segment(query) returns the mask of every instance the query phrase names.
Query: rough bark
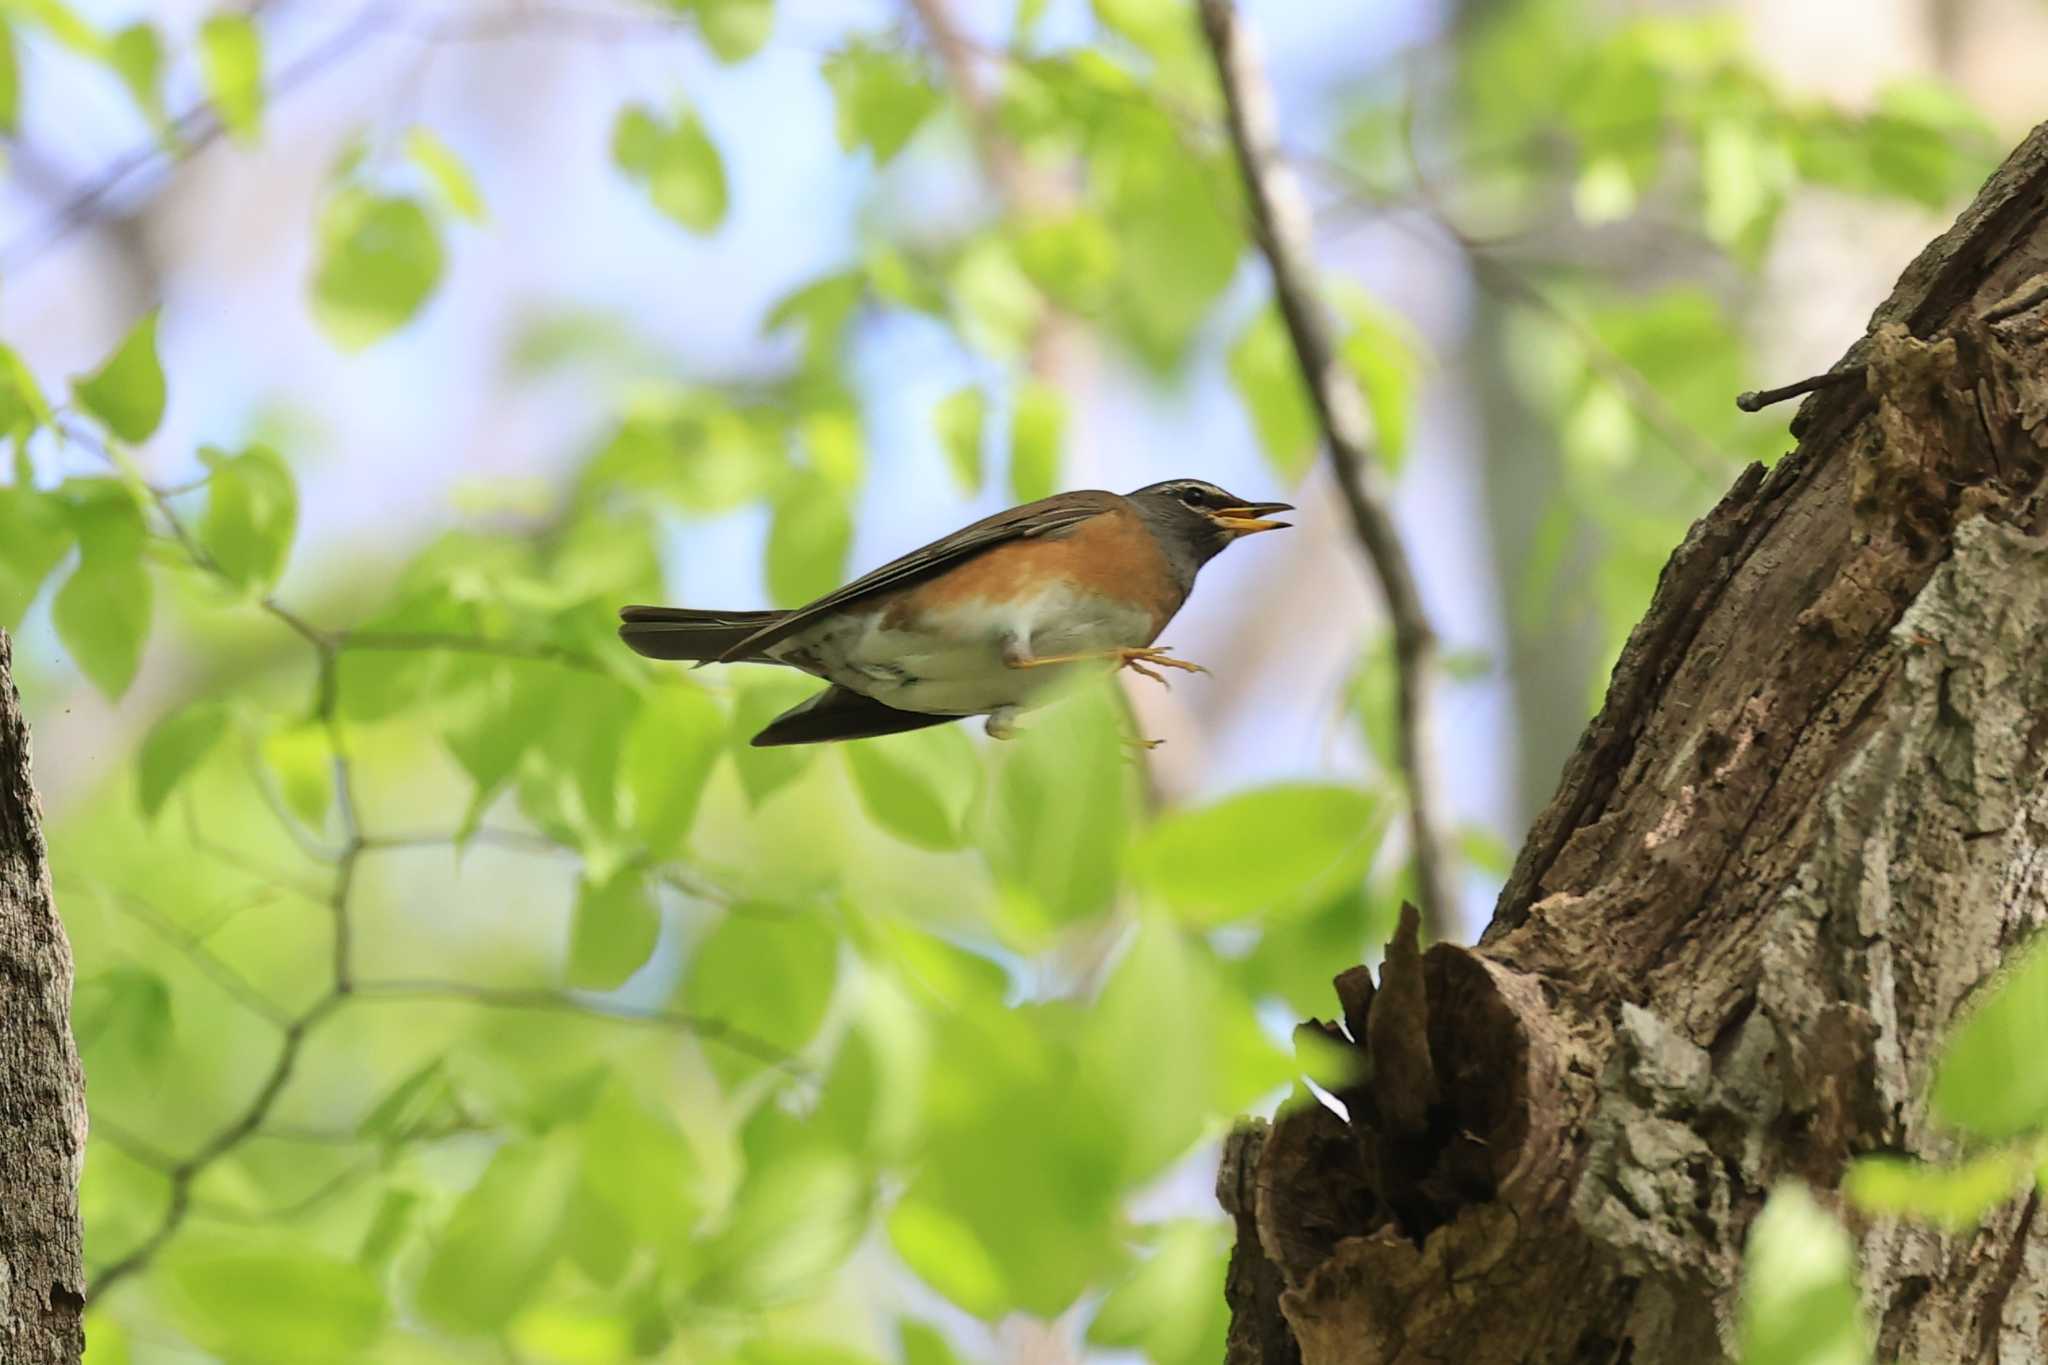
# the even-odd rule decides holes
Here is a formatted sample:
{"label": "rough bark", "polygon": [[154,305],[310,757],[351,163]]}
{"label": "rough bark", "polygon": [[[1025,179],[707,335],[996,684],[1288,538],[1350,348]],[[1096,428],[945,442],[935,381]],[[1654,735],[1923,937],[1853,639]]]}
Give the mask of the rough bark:
{"label": "rough bark", "polygon": [[11,654],[6,634],[0,631],[0,1360],[10,1365],[74,1365],[82,1356],[83,1269],[77,1191],[86,1127],[83,1080],[70,1029],[71,956],[54,904],[30,768],[28,736],[10,674]]}
{"label": "rough bark", "polygon": [[[1922,1098],[1945,1029],[2048,911],[2048,544],[2041,538],[2048,455],[2048,124],[2011,156],[1953,228],[1921,253],[1845,360],[1865,377],[1814,395],[1793,423],[1799,446],[1770,470],[1751,467],[1675,552],[1477,947],[1393,945],[1377,988],[1356,969],[1337,979],[1347,1036],[1359,1040],[1366,1080],[1340,1094],[1350,1117],[1299,1104],[1232,1137],[1220,1186],[1240,1231],[1229,1282],[1232,1362],[1711,1362],[1732,1356],[1741,1245],[1769,1187],[1791,1178],[1831,1191],[1851,1157],[1871,1151],[1953,1156]],[[2048,1358],[2048,1220],[2027,1197],[1962,1234],[1848,1212],[1882,1360],[2033,1361]]]}

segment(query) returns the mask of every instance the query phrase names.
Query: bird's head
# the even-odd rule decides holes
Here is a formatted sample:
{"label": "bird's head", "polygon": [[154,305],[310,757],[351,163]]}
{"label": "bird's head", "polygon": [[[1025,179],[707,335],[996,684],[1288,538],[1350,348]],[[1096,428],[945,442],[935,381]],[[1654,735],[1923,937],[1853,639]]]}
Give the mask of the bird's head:
{"label": "bird's head", "polygon": [[1293,510],[1291,505],[1279,502],[1251,502],[1202,479],[1178,478],[1146,486],[1127,495],[1162,535],[1191,554],[1197,564],[1206,561],[1231,543],[1247,535],[1288,527],[1290,523],[1269,519],[1271,514]]}

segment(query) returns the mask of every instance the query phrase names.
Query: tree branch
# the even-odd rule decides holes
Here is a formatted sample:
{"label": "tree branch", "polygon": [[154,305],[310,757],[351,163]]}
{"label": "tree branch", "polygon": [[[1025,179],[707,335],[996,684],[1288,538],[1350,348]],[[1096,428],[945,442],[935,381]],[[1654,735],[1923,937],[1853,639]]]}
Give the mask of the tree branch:
{"label": "tree branch", "polygon": [[1257,241],[1268,262],[1275,294],[1303,379],[1320,422],[1353,529],[1382,591],[1393,631],[1398,679],[1399,760],[1408,789],[1411,839],[1419,904],[1430,938],[1443,938],[1453,926],[1453,861],[1446,838],[1441,779],[1435,758],[1434,707],[1438,644],[1424,610],[1410,561],[1390,511],[1390,494],[1373,455],[1368,413],[1358,385],[1341,361],[1314,280],[1312,225],[1302,190],[1279,150],[1273,100],[1252,35],[1239,20],[1232,0],[1201,0],[1201,19],[1225,101],[1231,142],[1249,201]]}

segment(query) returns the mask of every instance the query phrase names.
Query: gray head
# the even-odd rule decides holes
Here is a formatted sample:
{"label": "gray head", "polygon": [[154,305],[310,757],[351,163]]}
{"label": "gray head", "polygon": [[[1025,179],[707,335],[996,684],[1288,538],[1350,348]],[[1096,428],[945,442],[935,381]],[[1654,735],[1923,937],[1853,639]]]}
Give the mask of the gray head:
{"label": "gray head", "polygon": [[1202,479],[1180,478],[1149,485],[1126,495],[1167,546],[1169,557],[1192,579],[1193,572],[1231,543],[1247,535],[1287,527],[1289,523],[1265,519],[1269,514],[1293,510],[1290,505],[1278,502],[1251,502]]}

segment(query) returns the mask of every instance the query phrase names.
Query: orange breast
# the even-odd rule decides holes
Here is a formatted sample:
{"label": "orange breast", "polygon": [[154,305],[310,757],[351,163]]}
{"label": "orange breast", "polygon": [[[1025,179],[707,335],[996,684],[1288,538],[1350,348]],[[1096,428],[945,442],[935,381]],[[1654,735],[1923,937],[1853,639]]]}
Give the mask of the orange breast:
{"label": "orange breast", "polygon": [[945,570],[936,577],[895,594],[884,611],[884,625],[894,628],[911,624],[925,612],[961,606],[975,601],[1002,602],[1029,596],[1051,581],[1064,581],[1076,589],[1126,599],[1152,614],[1155,634],[1179,608],[1184,598],[1163,552],[1136,513],[1122,506],[1089,519],[1059,538],[1014,540],[995,546]]}

